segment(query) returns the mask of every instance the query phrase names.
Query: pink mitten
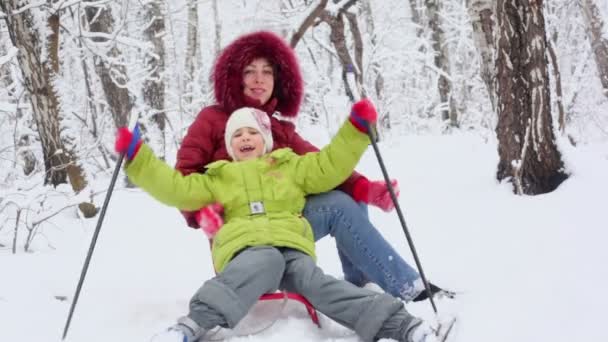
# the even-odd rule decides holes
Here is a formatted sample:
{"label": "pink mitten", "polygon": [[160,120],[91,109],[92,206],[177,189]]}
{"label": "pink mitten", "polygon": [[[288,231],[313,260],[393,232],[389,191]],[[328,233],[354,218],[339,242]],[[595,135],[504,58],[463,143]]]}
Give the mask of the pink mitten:
{"label": "pink mitten", "polygon": [[349,119],[357,129],[363,133],[367,133],[367,127],[376,123],[377,117],[377,113],[375,108],[372,102],[367,99],[363,99],[355,103],[352,107],[351,113]]}
{"label": "pink mitten", "polygon": [[223,213],[223,206],[219,203],[215,203],[202,208],[199,211],[195,213],[195,218],[200,227],[204,231],[208,238],[212,239],[220,229],[224,222],[222,217]]}
{"label": "pink mitten", "polygon": [[[379,208],[386,212],[393,210],[395,206],[392,200],[387,186],[385,181],[370,181],[364,178],[360,178],[355,184],[353,193],[353,197],[356,201],[370,204]],[[397,197],[398,197],[400,192],[397,180],[391,180],[391,184]]]}
{"label": "pink mitten", "polygon": [[119,128],[117,134],[115,142],[115,148],[116,152],[126,154],[128,160],[133,160],[138,151],[142,144],[140,137],[140,133],[139,126],[137,125],[132,133],[128,128],[124,127]]}

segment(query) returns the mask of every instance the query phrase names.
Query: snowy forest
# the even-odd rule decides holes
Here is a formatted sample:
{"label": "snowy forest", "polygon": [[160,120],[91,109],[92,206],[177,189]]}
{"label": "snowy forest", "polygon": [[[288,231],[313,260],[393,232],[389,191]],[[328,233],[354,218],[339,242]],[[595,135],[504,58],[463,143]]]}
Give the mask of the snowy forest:
{"label": "snowy forest", "polygon": [[[221,49],[240,35],[260,29],[278,33],[295,51],[304,76],[304,99],[295,125],[320,147],[334,135],[346,117],[353,102],[365,96],[377,105],[379,143],[389,151],[395,170],[419,150],[423,159],[444,159],[443,169],[434,182],[447,189],[445,179],[480,176],[516,199],[545,198],[568,183],[577,172],[598,164],[598,170],[608,170],[608,0],[316,0],[173,0],[0,0],[0,260],[1,268],[11,264],[11,256],[55,252],[88,243],[119,158],[113,147],[117,128],[140,123],[145,141],[161,158],[172,164],[187,129],[202,108],[215,103],[210,75],[215,59]],[[432,147],[441,140],[473,135],[477,145],[489,146],[472,162],[447,155],[465,151]],[[596,222],[608,187],[606,182],[596,185],[604,197],[588,199],[599,209],[590,219],[598,228],[607,224]],[[59,332],[72,287],[56,295],[63,316],[54,319]],[[577,151],[594,151],[595,159],[584,166],[577,164]],[[460,205],[456,196],[452,200],[430,205],[420,212]],[[482,341],[493,335],[469,335],[463,327],[459,341]],[[0,284],[0,328],[9,317],[1,308],[8,297]],[[607,335],[595,325],[587,340],[600,342]],[[122,174],[116,187],[130,195],[134,189]],[[512,211],[506,199],[495,212],[508,217]],[[61,281],[62,290],[75,284],[76,276]],[[366,170],[377,167],[371,155],[364,166]],[[175,214],[173,232],[183,223]],[[405,210],[417,207],[405,198]],[[518,340],[535,341],[536,334]],[[406,149],[394,148],[405,143],[412,144]],[[332,262],[327,268],[340,273]],[[483,161],[491,166],[476,169]],[[303,340],[323,339],[306,335]],[[81,254],[72,262],[82,263]],[[24,260],[14,262],[22,269]]]}
{"label": "snowy forest", "polygon": [[[436,131],[447,134],[459,129],[497,137],[500,160],[496,173],[499,180],[510,179],[517,194],[537,194],[552,191],[567,174],[554,140],[564,138],[571,144],[586,144],[608,140],[608,34],[605,22],[608,3],[596,0],[574,1],[307,1],[71,1],[2,1],[0,41],[1,181],[0,214],[3,230],[11,228],[28,238],[19,245],[26,250],[41,225],[47,224],[57,212],[77,205],[83,217],[94,217],[105,192],[93,186],[95,178],[108,176],[117,160],[111,144],[117,127],[126,126],[134,115],[144,128],[146,139],[162,157],[173,154],[188,126],[200,109],[214,101],[208,76],[215,57],[222,46],[240,34],[259,28],[279,32],[296,50],[305,75],[305,102],[299,119],[333,133],[346,114],[347,103],[364,94],[374,100],[380,110],[380,135],[385,139],[406,134]],[[353,73],[363,89],[350,89],[346,74]],[[64,204],[48,204],[47,197],[64,196]]]}

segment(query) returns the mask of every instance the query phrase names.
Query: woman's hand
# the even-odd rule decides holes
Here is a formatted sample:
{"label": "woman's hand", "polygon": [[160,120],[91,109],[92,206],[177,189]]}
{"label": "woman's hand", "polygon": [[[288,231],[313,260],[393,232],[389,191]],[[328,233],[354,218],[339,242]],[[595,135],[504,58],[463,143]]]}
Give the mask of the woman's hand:
{"label": "woman's hand", "polygon": [[[393,210],[395,206],[390,195],[387,185],[385,181],[370,181],[362,177],[354,184],[353,197],[357,202],[363,202],[377,207],[386,212]],[[399,196],[400,192],[397,180],[392,179],[391,184],[397,198]]]}

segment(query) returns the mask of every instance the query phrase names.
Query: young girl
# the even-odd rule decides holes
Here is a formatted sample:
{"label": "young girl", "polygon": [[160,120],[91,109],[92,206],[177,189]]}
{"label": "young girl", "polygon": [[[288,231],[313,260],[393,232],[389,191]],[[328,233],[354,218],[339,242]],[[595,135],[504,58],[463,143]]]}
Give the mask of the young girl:
{"label": "young girl", "polygon": [[314,237],[309,222],[301,215],[306,195],[328,191],[344,181],[352,172],[369,143],[365,128],[376,120],[377,114],[372,104],[365,100],[354,104],[350,117],[330,143],[319,152],[299,156],[288,148],[272,151],[273,143],[269,117],[263,112],[254,108],[244,107],[232,113],[226,125],[225,143],[233,162],[223,160],[207,165],[207,173],[184,176],[154,156],[150,149],[125,128],[119,130],[116,146],[117,151],[127,155],[126,171],[131,181],[165,204],[184,210],[193,210],[217,202],[224,206],[226,222],[213,237],[212,259],[218,275],[205,282],[192,298],[188,315],[179,319],[178,323],[157,337],[166,341],[193,342],[204,336],[207,331],[217,326],[232,328],[244,317],[261,295],[281,289],[302,294],[318,310],[332,319],[355,331],[363,341],[374,341],[385,337],[405,342],[431,341],[434,337],[428,326],[409,314],[401,301],[387,294],[378,294],[324,274],[315,263]]}

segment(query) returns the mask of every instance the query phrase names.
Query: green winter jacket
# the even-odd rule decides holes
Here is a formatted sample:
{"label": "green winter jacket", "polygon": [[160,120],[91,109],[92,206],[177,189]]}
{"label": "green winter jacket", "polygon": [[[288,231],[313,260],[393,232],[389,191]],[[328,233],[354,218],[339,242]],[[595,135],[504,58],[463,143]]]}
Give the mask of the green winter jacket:
{"label": "green winter jacket", "polygon": [[326,192],[341,184],[352,172],[369,143],[367,135],[360,132],[347,120],[332,141],[318,153],[310,153],[300,156],[287,148],[276,150],[259,158],[240,162],[217,161],[206,166],[206,174],[195,173],[185,176],[154,156],[149,147],[143,144],[133,160],[127,163],[126,172],[131,181],[161,202],[182,210],[196,210],[216,201],[224,205],[225,223],[213,239],[212,257],[216,271],[220,273],[236,253],[249,246],[265,245],[295,248],[315,258],[313,233],[309,223],[301,215],[305,202],[305,195]]}

